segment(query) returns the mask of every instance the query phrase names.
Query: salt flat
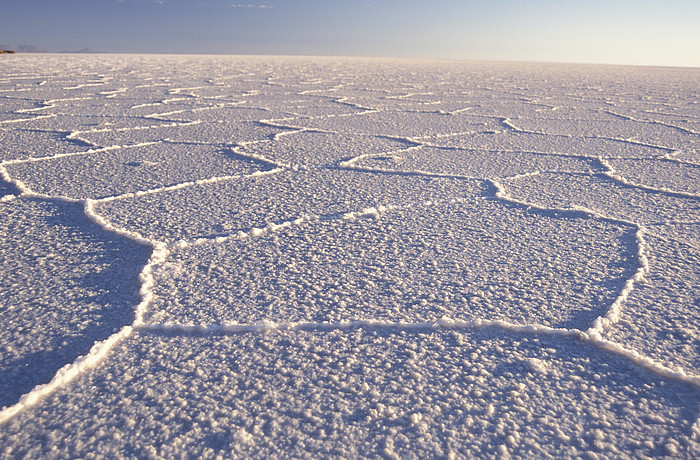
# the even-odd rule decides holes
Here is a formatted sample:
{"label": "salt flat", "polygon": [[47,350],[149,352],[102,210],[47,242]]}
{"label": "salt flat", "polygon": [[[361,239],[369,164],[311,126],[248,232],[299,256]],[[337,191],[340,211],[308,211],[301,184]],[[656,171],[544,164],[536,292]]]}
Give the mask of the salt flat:
{"label": "salt flat", "polygon": [[5,458],[124,457],[460,457],[597,458],[659,456],[700,457],[700,69],[278,57],[13,55],[3,57],[0,70],[0,313],[0,456]]}

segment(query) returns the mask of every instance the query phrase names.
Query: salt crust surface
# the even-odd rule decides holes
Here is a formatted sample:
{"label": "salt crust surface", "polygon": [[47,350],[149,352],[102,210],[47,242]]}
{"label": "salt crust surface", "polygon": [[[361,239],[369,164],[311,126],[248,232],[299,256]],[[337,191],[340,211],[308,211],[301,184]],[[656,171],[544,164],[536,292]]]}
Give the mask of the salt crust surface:
{"label": "salt crust surface", "polygon": [[690,456],[700,447],[691,434],[696,415],[697,391],[692,387],[637,370],[633,364],[586,345],[542,337],[489,330],[466,332],[418,330],[409,332],[389,329],[352,329],[328,332],[297,331],[225,336],[196,336],[143,333],[118,344],[98,372],[90,372],[39,410],[23,413],[3,427],[2,437],[5,455],[46,456],[46,443],[51,444],[50,456],[85,456],[98,451],[101,456],[171,457],[186,452],[191,456],[338,457],[473,457],[509,454],[518,457],[562,458],[579,456],[630,457],[675,455]]}
{"label": "salt crust surface", "polygon": [[277,322],[336,322],[371,319],[405,322],[433,322],[445,315],[456,320],[493,319],[584,329],[605,312],[634,271],[634,229],[592,219],[553,217],[546,213],[534,213],[482,198],[467,202],[440,204],[388,211],[380,216],[328,222],[321,220],[253,238],[222,243],[198,245],[179,251],[154,271],[156,298],[145,317],[146,323],[187,324],[223,324],[271,320]]}
{"label": "salt crust surface", "polygon": [[3,457],[127,456],[169,458],[176,456],[521,457],[699,457],[700,239],[698,70],[687,69],[257,57],[13,55],[3,59],[0,75],[0,232],[2,236],[0,366],[0,443]]}

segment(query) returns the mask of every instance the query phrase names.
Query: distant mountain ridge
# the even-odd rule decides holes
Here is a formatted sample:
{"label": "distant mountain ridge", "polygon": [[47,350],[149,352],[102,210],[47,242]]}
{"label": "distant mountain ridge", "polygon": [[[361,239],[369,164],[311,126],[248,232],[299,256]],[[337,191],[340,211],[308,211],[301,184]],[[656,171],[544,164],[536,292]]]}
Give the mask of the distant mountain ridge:
{"label": "distant mountain ridge", "polygon": [[61,53],[71,53],[78,54],[83,53],[87,54],[94,53],[100,53],[100,51],[96,51],[89,48],[83,48],[83,49],[75,51],[61,51]]}
{"label": "distant mountain ridge", "polygon": [[[0,45],[0,50],[8,51],[12,51],[16,53],[53,53],[55,52],[38,46],[32,45]],[[84,48],[77,51],[62,51],[59,53],[99,53],[99,51],[96,51],[89,48]]]}
{"label": "distant mountain ridge", "polygon": [[0,45],[0,49],[9,51],[13,51],[17,53],[50,53],[51,51],[37,46],[31,45]]}

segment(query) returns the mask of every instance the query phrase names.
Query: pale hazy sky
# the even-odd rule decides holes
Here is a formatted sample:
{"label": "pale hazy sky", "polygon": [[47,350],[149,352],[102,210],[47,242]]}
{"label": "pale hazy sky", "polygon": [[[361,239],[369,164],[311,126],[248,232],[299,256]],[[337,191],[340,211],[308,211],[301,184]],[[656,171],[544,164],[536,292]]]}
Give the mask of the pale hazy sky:
{"label": "pale hazy sky", "polygon": [[0,44],[11,45],[31,44],[55,51],[86,48],[107,52],[154,53],[278,54],[422,57],[474,60],[507,60],[689,66],[700,67],[700,0],[357,0],[0,0]]}

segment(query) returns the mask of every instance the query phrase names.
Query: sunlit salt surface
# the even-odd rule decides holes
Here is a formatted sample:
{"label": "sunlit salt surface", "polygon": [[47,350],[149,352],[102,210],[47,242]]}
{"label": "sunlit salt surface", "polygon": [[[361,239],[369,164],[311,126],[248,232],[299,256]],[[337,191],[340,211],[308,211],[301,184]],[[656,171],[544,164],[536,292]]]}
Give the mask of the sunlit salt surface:
{"label": "sunlit salt surface", "polygon": [[12,458],[115,456],[144,457],[462,457],[593,458],[659,456],[700,457],[700,113],[697,69],[262,57],[12,55],[1,58],[0,77],[0,313],[0,456]]}

